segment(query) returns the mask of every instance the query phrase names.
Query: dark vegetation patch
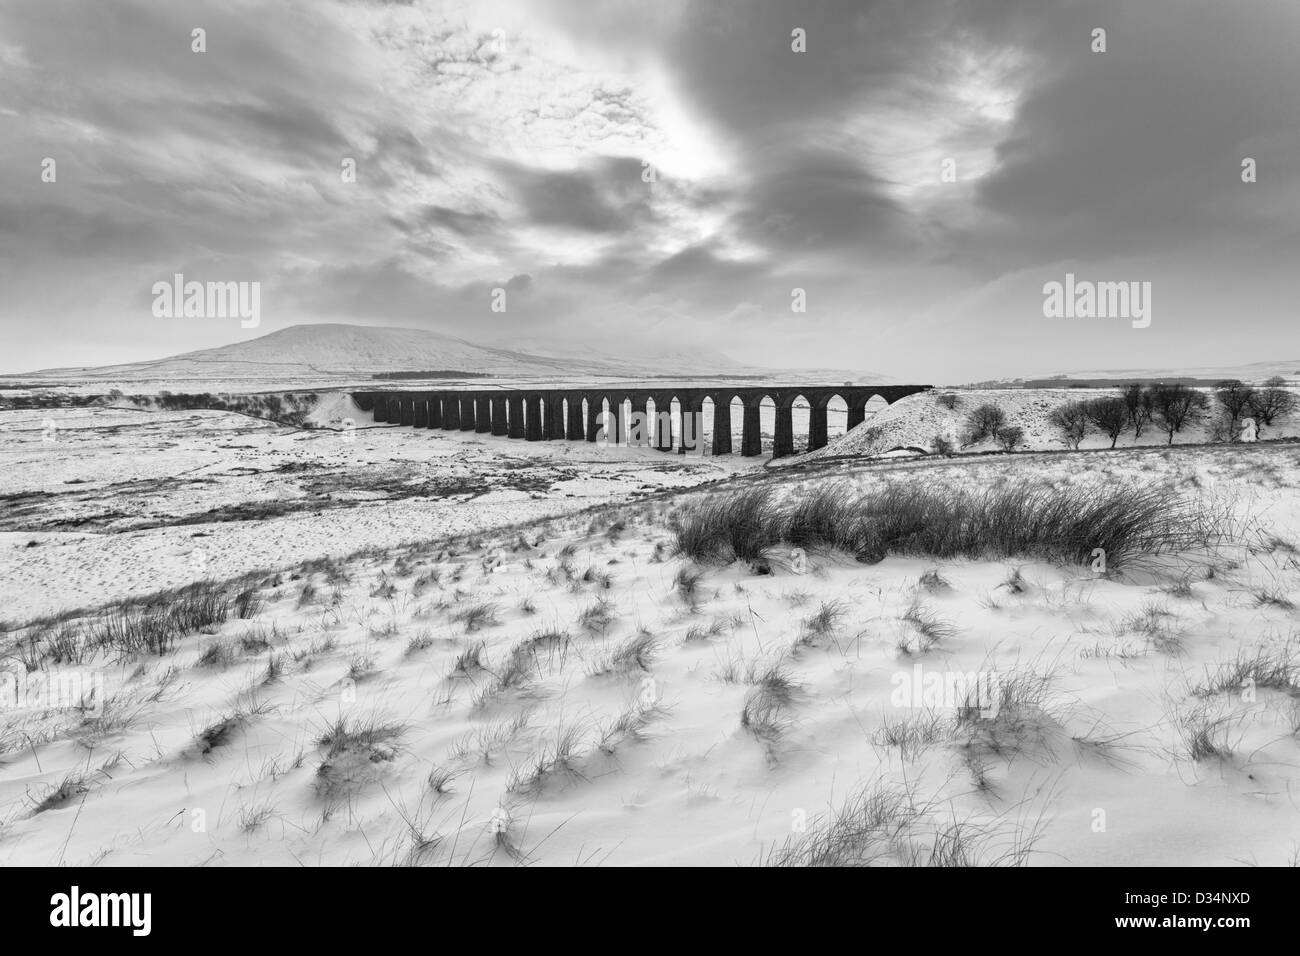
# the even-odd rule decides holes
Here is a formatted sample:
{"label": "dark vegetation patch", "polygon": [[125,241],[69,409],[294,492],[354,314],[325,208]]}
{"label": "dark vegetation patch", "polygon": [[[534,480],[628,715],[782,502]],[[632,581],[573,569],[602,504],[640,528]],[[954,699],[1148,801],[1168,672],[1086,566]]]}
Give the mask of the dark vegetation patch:
{"label": "dark vegetation patch", "polygon": [[1028,482],[1010,483],[980,491],[951,488],[923,488],[897,482],[866,491],[846,482],[831,482],[782,497],[771,483],[715,493],[688,503],[669,517],[678,552],[694,560],[718,563],[760,560],[766,550],[782,543],[834,549],[855,555],[861,561],[872,564],[891,554],[976,558],[1028,557],[1070,564],[1087,564],[1096,548],[1104,549],[1109,567],[1119,567],[1135,557],[1180,552],[1211,546],[1220,540],[1220,521],[1192,500],[1163,487],[1119,487],[1104,485],[1058,489]]}

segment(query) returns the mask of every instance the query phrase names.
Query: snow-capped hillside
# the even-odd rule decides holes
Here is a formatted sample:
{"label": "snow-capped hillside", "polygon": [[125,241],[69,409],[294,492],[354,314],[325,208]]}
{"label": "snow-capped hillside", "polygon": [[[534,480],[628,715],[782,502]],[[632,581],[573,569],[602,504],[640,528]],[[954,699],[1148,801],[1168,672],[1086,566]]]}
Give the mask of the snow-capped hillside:
{"label": "snow-capped hillside", "polygon": [[658,356],[640,349],[624,357],[596,351],[548,354],[487,346],[428,330],[334,324],[295,325],[254,339],[155,360],[91,368],[54,369],[31,373],[45,381],[78,380],[126,381],[152,379],[221,381],[317,378],[367,378],[379,372],[451,370],[507,377],[645,376],[648,368],[656,374],[681,375],[716,373],[723,362],[727,372],[763,374],[765,370],[747,369],[717,354],[693,355],[680,351]]}
{"label": "snow-capped hillside", "polygon": [[[1062,450],[1068,446],[1048,420],[1051,411],[1065,403],[1121,393],[1117,389],[965,389],[939,390],[911,395],[886,407],[850,431],[817,451],[781,461],[793,463],[838,456],[871,456],[902,448],[934,451],[936,436],[942,436],[963,452],[996,451],[997,443],[989,439],[961,450],[959,442],[971,410],[983,404],[994,404],[1004,412],[1007,424],[1024,430],[1024,442],[1019,450]],[[1213,413],[1187,424],[1174,438],[1175,445],[1208,441]],[[1147,424],[1137,441],[1130,430],[1118,438],[1117,447],[1164,445],[1168,436],[1155,425]],[[1261,430],[1260,438],[1300,437],[1300,415],[1292,414]],[[1079,448],[1109,448],[1110,440],[1091,426]],[[956,395],[956,407],[950,409],[941,404],[940,395]]]}

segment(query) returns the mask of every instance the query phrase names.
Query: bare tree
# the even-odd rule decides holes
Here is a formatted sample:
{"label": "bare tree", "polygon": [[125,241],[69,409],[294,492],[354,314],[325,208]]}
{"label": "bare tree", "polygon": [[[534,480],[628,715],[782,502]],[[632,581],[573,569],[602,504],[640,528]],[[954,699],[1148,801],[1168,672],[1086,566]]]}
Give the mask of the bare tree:
{"label": "bare tree", "polygon": [[1005,414],[1001,408],[991,403],[987,403],[977,407],[970,412],[967,418],[967,426],[964,440],[967,445],[974,444],[986,438],[995,437],[997,432],[1005,424]]}
{"label": "bare tree", "polygon": [[1240,422],[1254,405],[1256,393],[1254,389],[1239,380],[1224,380],[1215,385],[1215,396],[1227,415],[1229,432],[1235,437]]}
{"label": "bare tree", "polygon": [[1048,422],[1061,432],[1064,441],[1073,449],[1077,449],[1087,430],[1089,419],[1081,402],[1069,402],[1053,410],[1049,415]]}
{"label": "bare tree", "polygon": [[1129,414],[1125,399],[1118,397],[1100,397],[1082,403],[1083,411],[1089,421],[1111,439],[1111,449],[1115,448],[1118,435],[1124,431],[1129,421]]}
{"label": "bare tree", "polygon": [[1010,452],[1023,443],[1024,439],[1024,429],[1018,426],[1003,426],[997,430],[995,437],[998,443],[1003,450]]}
{"label": "bare tree", "polygon": [[1167,385],[1161,384],[1152,387],[1153,409],[1153,418],[1168,435],[1168,444],[1172,444],[1173,435],[1180,431],[1196,413],[1206,408],[1209,403],[1205,395],[1180,384]]}
{"label": "bare tree", "polygon": [[1295,394],[1286,387],[1286,381],[1280,376],[1273,376],[1266,381],[1263,387],[1256,391],[1252,405],[1252,411],[1262,424],[1271,426],[1276,418],[1293,413],[1300,404]]}
{"label": "bare tree", "polygon": [[1152,410],[1149,389],[1145,388],[1139,383],[1133,383],[1125,387],[1122,400],[1125,406],[1129,421],[1134,430],[1134,440],[1140,438],[1143,429],[1151,420]]}

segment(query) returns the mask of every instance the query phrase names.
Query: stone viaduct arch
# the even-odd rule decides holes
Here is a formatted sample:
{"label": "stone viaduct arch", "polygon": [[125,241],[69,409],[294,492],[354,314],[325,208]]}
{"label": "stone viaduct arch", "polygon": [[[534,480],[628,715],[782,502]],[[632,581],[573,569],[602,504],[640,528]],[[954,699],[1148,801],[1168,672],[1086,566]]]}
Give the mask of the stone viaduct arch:
{"label": "stone viaduct arch", "polygon": [[[571,389],[514,389],[411,391],[364,391],[351,393],[360,408],[373,414],[373,421],[423,428],[471,431],[531,441],[563,440],[597,442],[603,429],[607,438],[622,443],[628,439],[628,412],[641,413],[650,424],[640,438],[660,451],[684,453],[702,448],[704,402],[712,402],[711,454],[733,454],[732,400],[739,399],[743,405],[739,454],[749,456],[762,455],[761,408],[765,398],[774,405],[773,458],[795,455],[792,412],[796,401],[801,398],[809,405],[809,432],[806,451],[827,445],[827,405],[836,396],[847,405],[847,431],[864,422],[867,403],[877,396],[887,404],[932,387],[927,385],[864,386],[796,386],[730,385],[685,387],[624,385]],[[653,421],[647,413],[650,402],[654,407]]]}

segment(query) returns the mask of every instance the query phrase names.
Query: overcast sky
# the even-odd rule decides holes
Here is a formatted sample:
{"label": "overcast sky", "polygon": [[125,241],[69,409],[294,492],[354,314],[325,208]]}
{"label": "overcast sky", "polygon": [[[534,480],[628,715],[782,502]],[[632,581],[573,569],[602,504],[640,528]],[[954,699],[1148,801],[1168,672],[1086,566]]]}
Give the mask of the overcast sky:
{"label": "overcast sky", "polygon": [[[602,351],[705,346],[752,364],[877,369],[903,381],[944,382],[1088,368],[1242,363],[1300,356],[1300,4],[1293,0],[892,0],[885,2],[498,0],[386,2],[193,0],[6,0],[0,7],[0,371],[142,359],[249,338],[304,321],[424,327],[490,343],[590,341]],[[189,280],[261,282],[261,328],[242,329],[237,319],[155,319],[151,286],[180,272]],[[1124,319],[1045,319],[1043,285],[1069,272],[1084,280],[1152,282],[1151,326],[1137,329]],[[1257,160],[1258,182],[1242,183],[1242,158]],[[507,289],[505,313],[490,311],[493,288]],[[807,312],[791,312],[792,289],[805,289]],[[206,53],[191,52],[193,28],[206,30]],[[806,53],[791,50],[793,29],[806,30]],[[43,159],[56,160],[56,182],[41,181]],[[1106,29],[1106,53],[1091,51],[1096,27]],[[356,159],[356,183],[342,181],[344,159]]]}

